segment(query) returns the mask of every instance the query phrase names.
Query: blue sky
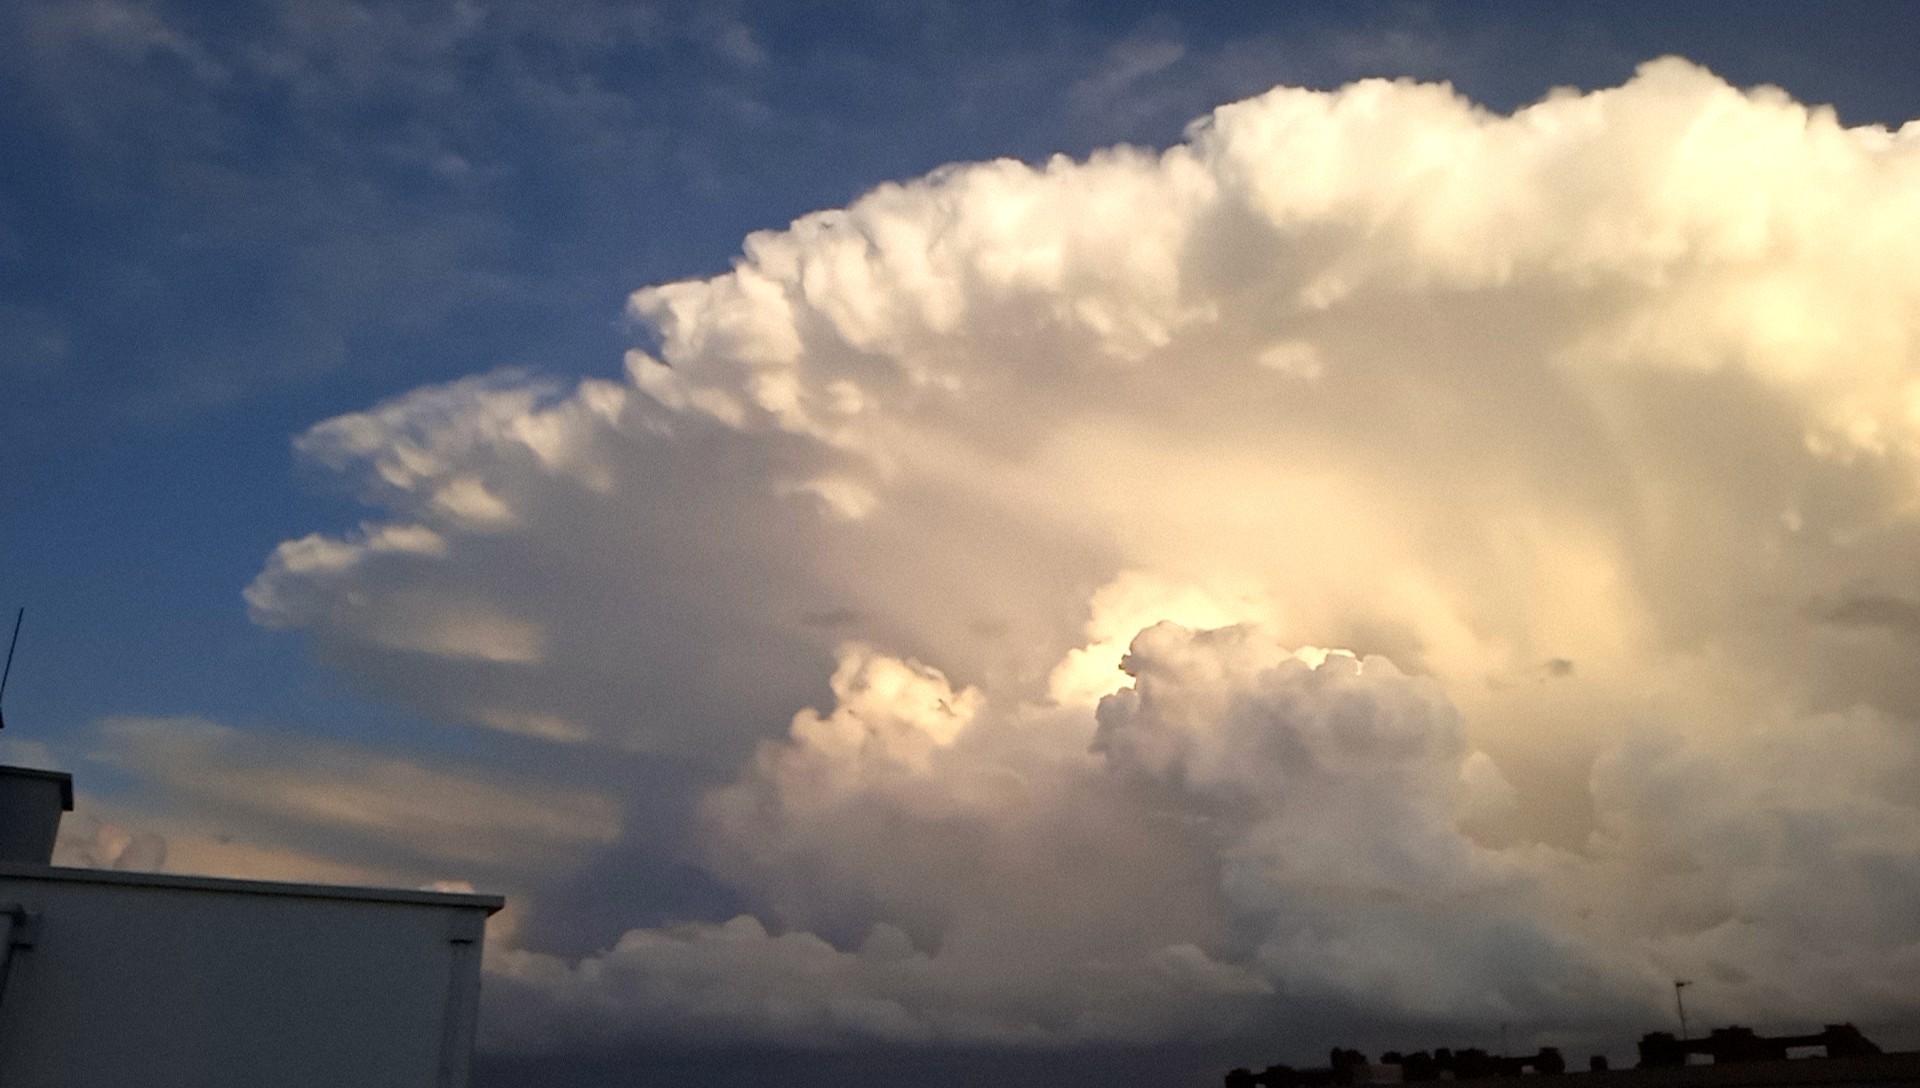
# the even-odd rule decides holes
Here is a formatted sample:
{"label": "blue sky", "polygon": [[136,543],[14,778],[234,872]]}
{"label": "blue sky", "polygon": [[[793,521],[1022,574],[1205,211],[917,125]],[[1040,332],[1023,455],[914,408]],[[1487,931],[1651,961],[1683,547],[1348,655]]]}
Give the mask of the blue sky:
{"label": "blue sky", "polygon": [[[627,298],[641,287],[728,274],[748,237],[951,164],[1176,146],[1195,117],[1278,84],[1329,90],[1368,76],[1440,81],[1497,115],[1540,101],[1554,87],[1617,88],[1651,58],[1677,53],[1739,89],[1767,83],[1856,127],[1920,117],[1913,8],[1885,3],[1096,5],[1090,4],[177,4],[108,0],[27,0],[0,15],[0,606],[27,608],[1,752],[72,768],[106,817],[173,840],[172,865],[225,856],[183,845],[209,828],[261,845],[257,873],[505,881],[527,906],[508,946],[563,959],[602,952],[628,930],[751,915],[781,933],[816,933],[843,953],[882,921],[929,951],[940,924],[873,891],[800,895],[828,878],[708,854],[702,815],[750,793],[754,744],[779,742],[793,714],[859,706],[864,684],[941,692],[942,707],[979,685],[985,722],[1072,649],[1097,647],[1101,608],[1129,593],[1128,570],[1170,585],[1196,564],[1102,528],[1054,554],[1027,542],[1062,529],[1043,519],[1007,529],[940,490],[774,474],[776,484],[875,528],[872,539],[813,538],[804,517],[748,503],[763,462],[839,465],[848,453],[696,441],[604,457],[619,505],[555,499],[543,530],[446,528],[381,473],[382,459],[442,422],[484,417],[481,390],[527,393],[517,418],[572,399],[582,378],[626,384],[630,348],[665,358],[692,384],[731,365],[664,301],[631,317]],[[1887,638],[1779,697],[1780,714],[1817,716],[1866,705],[1911,738],[1915,695],[1890,678],[1904,620],[1907,523],[1890,499],[1871,518],[1846,503],[1898,491],[1899,441],[1875,439],[1876,475],[1840,457],[1794,468],[1810,489],[1787,513],[1886,541],[1830,584],[1741,582],[1712,601],[1795,595],[1788,613]],[[177,777],[264,774],[282,785],[327,762],[459,792],[434,774],[468,775],[588,826],[485,858],[404,844],[404,815],[370,833],[276,818]],[[1578,841],[1599,805],[1556,807],[1555,791],[1605,777],[1611,732],[1562,708],[1487,709],[1448,685],[1467,723],[1463,749],[1502,766],[1522,815],[1476,838],[1477,848]],[[427,649],[346,618],[367,599],[462,612],[484,596],[553,639],[572,619],[607,652],[504,679],[485,670],[548,662],[476,619],[480,649]],[[445,570],[404,568],[322,584],[298,570],[274,585],[294,596],[251,612],[242,596],[283,544],[319,533],[373,555],[362,526],[412,520],[455,542]],[[945,568],[896,575],[932,595],[890,615],[882,573],[843,596],[794,590],[795,636],[758,607],[824,569],[806,549],[882,558],[979,532],[982,540]],[[1349,601],[1342,616],[1282,629],[1282,639],[1385,653],[1412,675],[1451,677],[1439,626]],[[1803,400],[1742,386],[1696,405],[1730,420],[1649,505],[1709,477],[1703,465],[1788,454],[1756,420],[1799,411]],[[1632,568],[1673,654],[1713,642],[1677,619],[1691,566],[1662,552]],[[982,604],[971,629],[982,641],[1030,639],[1029,651],[976,661],[955,650],[963,623],[927,617],[1021,590],[1073,583],[1071,605]],[[1357,989],[1327,998],[1362,1023],[1468,1023],[1460,1010],[1383,1004]],[[422,441],[451,475],[515,494],[510,458]],[[536,1055],[665,1043],[558,1031],[522,1045]],[[1480,724],[1503,715],[1572,715],[1556,739]],[[1270,366],[1314,374],[1340,341],[1305,340]],[[1725,656],[1757,671],[1789,653],[1727,634]],[[652,720],[629,735],[608,724],[662,707],[690,722],[671,743]],[[308,430],[412,395],[393,422]],[[1525,668],[1562,676],[1551,641],[1532,626]],[[1170,589],[1167,609],[1134,617],[1215,626]],[[823,642],[827,629],[878,648],[864,666]],[[795,549],[734,556],[754,534],[793,534]],[[1101,705],[1102,752],[1122,752],[1128,727]],[[983,333],[966,350],[986,360],[1020,354]],[[437,408],[416,392],[476,378]],[[727,1030],[690,1019],[688,1039],[728,1042]],[[979,449],[1027,440],[1014,418]],[[1369,430],[1357,415],[1316,450]],[[1423,311],[1404,299],[1372,328]],[[549,840],[559,861],[524,860]],[[631,565],[605,542],[631,540]]]}

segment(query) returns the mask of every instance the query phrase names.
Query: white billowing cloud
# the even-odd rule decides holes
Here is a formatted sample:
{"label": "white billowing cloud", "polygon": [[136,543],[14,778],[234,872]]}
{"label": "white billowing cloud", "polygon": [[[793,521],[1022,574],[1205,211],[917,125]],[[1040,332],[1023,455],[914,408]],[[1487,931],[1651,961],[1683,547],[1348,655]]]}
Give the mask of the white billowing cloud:
{"label": "white billowing cloud", "polygon": [[733,777],[693,814],[705,865],[750,903],[746,918],[640,930],[577,964],[516,951],[496,965],[521,1039],[661,1030],[714,1038],[1057,1041],[1164,1037],[1326,999],[1375,1017],[1555,1024],[1652,1017],[1675,974],[1702,979],[1697,1001],[1745,1020],[1911,1017],[1920,799],[1886,768],[1910,766],[1920,742],[1915,457],[1920,437],[1920,127],[1852,129],[1769,88],[1742,92],[1682,60],[1661,60],[1618,89],[1557,93],[1508,117],[1481,110],[1444,87],[1372,80],[1327,93],[1285,88],[1219,109],[1166,152],[1118,148],[1084,161],[961,164],[752,237],[730,274],[638,291],[631,306],[658,346],[629,354],[625,379],[562,388],[506,372],[427,390],[316,426],[299,448],[381,511],[356,532],[284,543],[247,594],[259,622],[309,632],[317,653],[374,691],[439,717],[566,741],[698,756]]}
{"label": "white billowing cloud", "polygon": [[1308,649],[1289,654],[1244,627],[1199,632],[1162,623],[1141,633],[1125,661],[1135,683],[1102,702],[1094,749],[1106,756],[1107,770],[1171,788],[1162,802],[1212,826],[1223,899],[1235,917],[1258,924],[1254,961],[1276,986],[1299,998],[1334,996],[1359,1005],[1436,1018],[1568,1020],[1609,1015],[1638,998],[1603,950],[1587,947],[1559,926],[1534,887],[1536,877],[1526,855],[1489,851],[1462,833],[1461,824],[1505,786],[1482,753],[1468,751],[1458,714],[1434,681],[1405,675],[1387,659]]}
{"label": "white billowing cloud", "polygon": [[1670,975],[1711,980],[1703,1011],[1720,1017],[1744,1016],[1743,1007],[1758,1006],[1779,1017],[1808,1022],[1830,1009],[1861,1006],[1907,1010],[1920,979],[1920,797],[1914,786],[1920,751],[1912,724],[1857,707],[1849,712],[1760,721],[1742,736],[1715,743],[1669,733],[1635,738],[1601,759],[1593,771],[1593,793],[1600,820],[1590,850],[1599,879],[1636,890],[1633,900],[1615,899],[1608,925]]}
{"label": "white billowing cloud", "polygon": [[[1459,715],[1433,680],[1405,675],[1387,659],[1308,649],[1289,653],[1246,626],[1200,631],[1164,623],[1140,633],[1125,661],[1132,683],[1102,701],[1090,751],[1061,741],[1080,713],[1021,706],[1004,716],[925,667],[849,646],[835,677],[836,709],[797,714],[787,740],[767,743],[738,783],[709,797],[713,864],[785,928],[771,934],[762,916],[629,932],[609,951],[577,962],[512,950],[495,959],[497,1040],[507,1046],[636,1038],[820,1045],[856,1039],[1030,1046],[1180,1040],[1230,1034],[1272,1004],[1328,1002],[1414,1022],[1517,1022],[1552,1031],[1652,1022],[1674,976],[1705,980],[1715,995],[1697,1003],[1704,1015],[1805,1023],[1844,1009],[1875,1021],[1910,1012],[1920,968],[1920,868],[1911,859],[1920,828],[1920,796],[1911,788],[1920,740],[1869,712],[1776,724],[1705,754],[1667,731],[1636,738],[1605,755],[1592,774],[1597,828],[1581,850],[1482,846],[1462,826],[1510,789],[1482,753],[1468,750]],[[1792,769],[1835,743],[1849,754],[1808,775]]]}
{"label": "white billowing cloud", "polygon": [[1082,963],[1072,977],[1037,979],[991,974],[918,951],[901,930],[881,923],[852,951],[842,951],[809,932],[772,935],[755,918],[743,915],[721,925],[691,924],[669,930],[632,930],[609,952],[568,968],[552,957],[509,951],[494,958],[489,985],[506,993],[494,999],[493,1032],[505,1045],[549,1045],[558,1038],[590,1043],[644,1038],[692,1046],[741,1041],[818,1047],[853,1040],[902,1044],[959,1043],[1023,1047],[1165,1038],[1176,1030],[1213,1032],[1219,1025],[1205,1014],[1232,1011],[1235,1000],[1265,994],[1267,988],[1241,971],[1215,962],[1191,944],[1172,946],[1132,963]]}
{"label": "white billowing cloud", "polygon": [[681,1041],[738,1038],[810,1046],[854,1039],[1028,1046],[1170,1038],[1244,1021],[1251,1000],[1273,992],[1258,970],[1225,959],[1231,944],[1215,908],[1222,894],[1205,858],[1204,834],[1142,804],[1122,777],[1110,776],[1055,712],[1028,707],[997,715],[976,689],[957,690],[937,671],[854,645],[843,648],[832,712],[796,714],[787,740],[766,743],[739,782],[707,799],[712,864],[783,927],[771,934],[761,917],[631,932],[605,954],[571,965],[547,956],[511,952],[495,959],[496,1022],[509,1043],[559,1037],[587,1041],[640,1035]]}
{"label": "white billowing cloud", "polygon": [[1456,713],[1435,683],[1403,676],[1388,660],[1334,653],[1313,666],[1238,627],[1202,633],[1162,623],[1141,633],[1125,662],[1135,684],[1102,701],[1093,747],[1114,770],[1167,786],[1202,812],[1228,814],[1238,822],[1224,848],[1248,874],[1238,882],[1247,889],[1272,884],[1316,887],[1364,898],[1375,893],[1407,894],[1418,888],[1442,895],[1457,895],[1484,881],[1483,861],[1453,827],[1464,784],[1465,748]]}

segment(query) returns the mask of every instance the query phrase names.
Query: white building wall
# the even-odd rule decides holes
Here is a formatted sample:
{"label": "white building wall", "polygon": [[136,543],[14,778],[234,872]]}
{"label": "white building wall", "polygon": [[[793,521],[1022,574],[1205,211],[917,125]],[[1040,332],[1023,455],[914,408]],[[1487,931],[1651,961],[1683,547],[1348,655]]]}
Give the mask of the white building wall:
{"label": "white building wall", "polygon": [[341,1086],[372,1088],[459,1088],[467,1082],[478,996],[484,918],[502,904],[498,897],[299,885],[0,864],[0,912],[12,908],[30,924],[13,927],[10,967],[0,999],[0,1085],[10,1088]]}

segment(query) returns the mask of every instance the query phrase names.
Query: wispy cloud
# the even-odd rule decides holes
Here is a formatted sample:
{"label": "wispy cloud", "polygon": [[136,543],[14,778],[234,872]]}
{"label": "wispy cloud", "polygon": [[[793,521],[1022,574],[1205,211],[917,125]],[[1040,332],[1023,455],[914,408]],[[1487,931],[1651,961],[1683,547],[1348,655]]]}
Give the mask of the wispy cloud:
{"label": "wispy cloud", "polygon": [[105,800],[84,795],[69,850],[118,853],[113,840],[137,834],[158,835],[157,855],[182,872],[216,868],[234,875],[337,879],[343,874],[400,876],[411,885],[434,879],[495,880],[523,888],[566,869],[619,835],[621,817],[614,801],[590,791],[557,786],[541,787],[525,778],[465,771],[338,741],[319,740],[281,731],[243,730],[200,718],[118,718],[98,723],[92,761],[126,774],[133,786]]}

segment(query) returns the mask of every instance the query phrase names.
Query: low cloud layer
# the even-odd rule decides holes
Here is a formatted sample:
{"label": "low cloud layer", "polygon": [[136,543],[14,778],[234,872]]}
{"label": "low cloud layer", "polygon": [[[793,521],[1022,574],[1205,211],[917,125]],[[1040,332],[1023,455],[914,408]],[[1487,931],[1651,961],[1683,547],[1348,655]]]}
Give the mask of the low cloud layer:
{"label": "low cloud layer", "polygon": [[1842,129],[1830,113],[1666,59],[1617,89],[1560,94],[1504,117],[1439,86],[1369,81],[1328,93],[1285,88],[1219,109],[1164,153],[1121,147],[1084,161],[964,163],[752,237],[730,274],[638,291],[631,305],[651,347],[630,353],[624,378],[566,385],[508,372],[462,380],[319,424],[297,446],[376,511],[357,531],[286,542],[246,594],[259,623],[306,632],[316,653],[373,692],[436,717],[553,741],[698,760],[725,781],[672,828],[748,912],[635,930],[584,960],[506,946],[490,954],[490,1031],[497,1046],[634,1040],[1054,1044],[1226,1035],[1322,1006],[1398,1024],[1516,1023],[1547,1038],[1655,1021],[1680,976],[1708,1018],[1889,1023],[1920,1012],[1920,684],[1911,675],[1920,395],[1920,129]]}
{"label": "low cloud layer", "polygon": [[[199,718],[117,718],[97,723],[84,762],[94,770],[75,775],[81,788],[74,815],[63,822],[55,863],[113,868],[210,872],[241,877],[397,884],[474,881],[518,890],[530,888],[565,872],[620,835],[620,810],[613,800],[596,792],[399,756],[357,744],[233,727]],[[132,780],[134,788],[91,793],[87,782],[117,772]]]}

